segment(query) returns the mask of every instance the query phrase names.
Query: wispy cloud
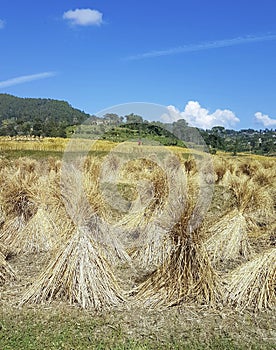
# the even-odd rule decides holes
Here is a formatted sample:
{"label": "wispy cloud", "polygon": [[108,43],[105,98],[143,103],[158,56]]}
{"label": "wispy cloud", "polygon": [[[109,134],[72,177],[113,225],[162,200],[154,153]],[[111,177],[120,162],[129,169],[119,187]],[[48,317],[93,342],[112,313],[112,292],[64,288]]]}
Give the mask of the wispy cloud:
{"label": "wispy cloud", "polygon": [[68,20],[72,25],[87,26],[100,26],[103,22],[102,18],[103,14],[97,10],[89,9],[77,9],[73,10],[69,10],[63,14],[63,19]]}
{"label": "wispy cloud", "polygon": [[0,29],[3,29],[5,26],[5,21],[1,19],[0,20]]}
{"label": "wispy cloud", "polygon": [[3,81],[0,81],[0,89],[3,88],[14,86],[20,84],[29,82],[42,79],[49,78],[54,76],[57,74],[54,72],[44,72],[42,73],[34,74],[30,75],[26,75],[17,77]]}
{"label": "wispy cloud", "polygon": [[151,51],[147,52],[126,57],[126,60],[139,60],[148,58],[152,58],[156,57],[173,55],[181,53],[185,53],[215,49],[219,48],[235,46],[244,44],[260,42],[276,40],[276,34],[267,34],[269,35],[255,36],[246,36],[229,39],[214,41],[210,41],[197,44],[192,44],[176,47],[170,48],[170,49]]}

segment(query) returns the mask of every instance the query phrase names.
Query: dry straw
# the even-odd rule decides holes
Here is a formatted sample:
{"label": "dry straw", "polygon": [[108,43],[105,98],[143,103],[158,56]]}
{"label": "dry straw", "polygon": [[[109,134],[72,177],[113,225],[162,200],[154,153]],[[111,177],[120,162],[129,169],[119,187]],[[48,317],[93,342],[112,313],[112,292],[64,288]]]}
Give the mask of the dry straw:
{"label": "dry straw", "polygon": [[9,280],[16,278],[14,272],[9,264],[5,259],[5,257],[0,251],[0,284],[3,284]]}
{"label": "dry straw", "polygon": [[120,243],[115,233],[111,229],[109,223],[105,220],[106,212],[104,208],[104,204],[97,205],[96,198],[90,198],[87,194],[85,190],[92,187],[93,183],[91,185],[86,183],[91,180],[85,176],[82,176],[81,172],[75,167],[70,166],[63,175],[61,186],[61,190],[62,202],[64,207],[63,210],[65,213],[65,218],[71,222],[74,227],[87,227],[91,230],[92,239],[100,243],[103,252],[108,260],[114,263],[119,260],[129,261],[129,257]]}
{"label": "dry straw", "polygon": [[256,256],[254,259],[240,266],[229,274],[227,279],[228,285],[228,291],[226,297],[227,302],[239,309],[252,308],[260,310],[262,309],[275,307],[276,303],[276,249],[273,248]]}
{"label": "dry straw", "polygon": [[119,286],[116,281],[110,266],[101,251],[101,247],[97,242],[92,239],[91,231],[86,227],[78,227],[72,234],[71,238],[56,248],[55,255],[44,272],[38,277],[35,283],[31,285],[21,300],[21,304],[30,303],[49,303],[54,300],[60,300],[67,301],[71,304],[76,304],[86,309],[99,309],[120,304],[123,300],[122,293]]}
{"label": "dry straw", "polygon": [[137,300],[151,307],[155,307],[161,305],[175,305],[184,302],[194,301],[200,303],[212,305],[220,298],[220,285],[218,277],[212,267],[207,254],[202,244],[201,231],[193,225],[195,224],[194,216],[197,217],[196,213],[193,213],[193,205],[188,205],[180,218],[170,231],[169,236],[172,241],[173,248],[170,254],[165,260],[138,288]]}
{"label": "dry straw", "polygon": [[10,242],[9,246],[12,252],[16,254],[22,254],[37,253],[50,250],[54,245],[57,239],[58,228],[55,223],[53,219],[52,215],[42,208],[39,208],[36,213],[21,230],[18,231],[18,234],[13,236]]}
{"label": "dry straw", "polygon": [[7,169],[5,178],[2,180],[1,197],[2,204],[5,215],[5,220],[1,234],[1,241],[8,247],[18,234],[26,225],[28,220],[35,214],[37,209],[32,199],[33,195],[30,189],[30,183],[37,180],[37,175],[23,171],[19,168],[16,172],[12,169]]}
{"label": "dry straw", "polygon": [[[142,268],[147,272],[160,265],[170,253],[172,245],[168,233],[170,229],[179,218],[186,199],[186,177],[185,172],[180,163],[178,158],[174,156],[170,156],[165,159],[162,174],[163,176],[158,177],[158,173],[162,170],[157,167],[153,167],[153,178],[151,183],[147,182],[144,188],[139,189],[139,197],[133,206],[136,211],[132,212],[128,217],[127,225],[133,224],[125,228],[126,230],[125,235],[132,235],[133,239],[129,241],[132,248],[132,258],[135,264]],[[158,178],[158,182],[156,184],[156,178]],[[156,201],[159,196],[159,202]],[[164,177],[164,170],[166,174]],[[146,204],[148,200],[148,207]]]}
{"label": "dry straw", "polygon": [[205,246],[211,259],[213,263],[223,262],[225,263],[230,260],[234,260],[240,257],[249,258],[251,254],[252,250],[248,238],[248,225],[246,220],[244,216],[238,210],[234,210],[226,215],[209,229],[209,232],[212,234],[209,239],[205,242]]}
{"label": "dry straw", "polygon": [[229,171],[225,174],[222,182],[227,189],[231,194],[231,201],[229,201],[229,212],[223,216],[220,220],[208,229],[209,237],[205,243],[206,248],[214,263],[225,262],[243,257],[249,259],[252,249],[249,243],[248,233],[258,228],[258,224],[265,222],[269,223],[275,215],[273,204],[273,199],[267,186],[262,188],[254,182],[254,178],[250,178],[246,175],[239,176],[232,174]]}
{"label": "dry straw", "polygon": [[51,179],[46,175],[40,176],[36,173],[27,173],[21,169],[27,166],[23,162],[23,167],[7,180],[7,189],[2,196],[4,199],[4,208],[6,209],[7,219],[3,227],[1,239],[9,248],[15,254],[25,253],[24,254],[41,252],[49,250],[55,244],[58,230],[53,214],[54,209],[51,203],[51,187],[49,183]]}

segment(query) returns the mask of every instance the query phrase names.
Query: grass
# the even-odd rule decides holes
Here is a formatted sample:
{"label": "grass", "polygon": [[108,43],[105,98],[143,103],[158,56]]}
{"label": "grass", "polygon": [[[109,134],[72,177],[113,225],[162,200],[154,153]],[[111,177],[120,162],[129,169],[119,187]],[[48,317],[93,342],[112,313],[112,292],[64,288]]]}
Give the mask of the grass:
{"label": "grass", "polygon": [[[223,328],[220,328],[220,324],[212,316],[208,321],[206,316],[200,316],[197,321],[202,317],[205,321],[205,326],[194,321],[190,325],[182,324],[183,318],[175,313],[170,314],[170,323],[166,323],[163,318],[156,318],[155,331],[153,327],[153,315],[147,311],[142,314],[136,314],[137,319],[131,318],[130,313],[126,315],[119,312],[110,312],[100,315],[82,313],[77,309],[60,309],[50,310],[10,310],[0,316],[0,347],[4,350],[34,350],[45,349],[49,350],[72,349],[76,350],[89,349],[113,349],[118,350],[129,349],[133,350],[152,349],[193,349],[197,350],[220,349],[228,350],[241,349],[276,349],[272,339],[268,340],[263,339],[261,334],[254,334],[250,328],[255,321],[247,315],[243,317],[238,316],[236,320],[237,327],[243,325],[243,332],[239,329],[230,329],[226,321],[220,321]],[[269,327],[269,323],[263,322],[262,327]]]}

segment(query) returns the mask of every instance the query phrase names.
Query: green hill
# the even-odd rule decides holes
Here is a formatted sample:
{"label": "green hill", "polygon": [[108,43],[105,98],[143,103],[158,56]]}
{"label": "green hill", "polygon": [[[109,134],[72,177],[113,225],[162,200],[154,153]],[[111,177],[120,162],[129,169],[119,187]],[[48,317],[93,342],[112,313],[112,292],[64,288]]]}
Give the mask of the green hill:
{"label": "green hill", "polygon": [[30,134],[38,136],[49,136],[53,137],[57,136],[66,137],[66,132],[65,131],[68,126],[80,124],[89,117],[89,115],[79,110],[74,108],[67,102],[50,99],[32,98],[21,98],[6,94],[0,94],[0,135],[8,135],[12,136],[19,135],[26,135]]}

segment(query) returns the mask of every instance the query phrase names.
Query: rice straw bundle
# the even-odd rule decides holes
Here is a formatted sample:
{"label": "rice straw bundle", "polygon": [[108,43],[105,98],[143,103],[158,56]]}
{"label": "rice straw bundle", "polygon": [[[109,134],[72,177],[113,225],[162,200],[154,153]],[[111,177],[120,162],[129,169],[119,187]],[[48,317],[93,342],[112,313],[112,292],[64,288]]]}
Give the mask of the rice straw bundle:
{"label": "rice straw bundle", "polygon": [[242,213],[246,219],[249,227],[253,229],[257,227],[258,224],[268,223],[275,218],[275,213],[273,196],[273,192],[271,191],[271,187],[267,186],[260,187],[255,181],[254,178],[249,178],[245,175],[239,176],[239,177],[228,172],[224,177],[223,181],[225,185],[230,191],[232,194],[232,198],[231,207],[234,209],[238,209],[240,213]]}
{"label": "rice straw bundle", "polygon": [[[125,181],[127,180],[131,183],[137,183],[138,198],[131,204],[130,213],[130,223],[131,221],[132,213],[136,213],[141,212],[144,218],[143,223],[146,224],[155,216],[156,211],[161,209],[164,205],[169,192],[168,178],[166,173],[159,164],[150,159],[138,159],[128,162],[124,169],[122,171],[121,175]],[[135,227],[136,223],[134,223]]]}
{"label": "rice straw bundle", "polygon": [[266,169],[261,167],[254,173],[253,178],[253,179],[257,184],[258,185],[265,188],[268,186],[273,185],[273,181],[275,181],[276,173],[276,168],[274,171],[271,169]]}
{"label": "rice straw bundle", "polygon": [[14,272],[11,267],[5,259],[5,257],[0,251],[0,283],[1,285],[5,283],[7,281],[15,278],[15,276]]}
{"label": "rice straw bundle", "polygon": [[58,229],[51,215],[43,208],[39,208],[34,216],[29,220],[27,224],[23,226],[21,230],[18,230],[18,233],[11,236],[11,240],[9,242],[9,247],[13,253],[18,254],[22,254],[36,253],[50,250],[53,246],[57,239]]}
{"label": "rice straw bundle", "polygon": [[12,251],[11,247],[18,238],[18,234],[20,237],[20,234],[27,224],[27,222],[23,214],[10,219],[6,221],[3,227],[0,238],[1,242],[13,253],[15,253],[16,252]]}
{"label": "rice straw bundle", "polygon": [[26,221],[32,217],[36,212],[37,208],[33,200],[33,194],[31,188],[31,184],[37,181],[37,175],[33,173],[28,173],[23,171],[20,169],[14,173],[6,173],[6,179],[3,181],[1,190],[2,204],[5,214],[7,218],[22,217]]}
{"label": "rice straw bundle", "polygon": [[234,205],[239,211],[247,213],[254,213],[258,212],[264,216],[271,215],[274,209],[273,206],[273,200],[269,192],[269,187],[260,187],[254,182],[254,178],[250,179],[245,175],[238,176],[230,174],[228,171],[224,179],[224,185],[229,188],[232,192],[235,201]]}
{"label": "rice straw bundle", "polygon": [[239,210],[235,210],[225,215],[216,223],[209,229],[210,236],[205,243],[205,246],[210,257],[213,263],[217,263],[221,261],[226,262],[230,260],[234,260],[239,257],[243,257],[247,259],[250,257],[252,250],[248,238],[248,226],[247,221],[243,214],[238,211]]}
{"label": "rice straw bundle", "polygon": [[[13,194],[14,203],[10,203],[10,199],[6,198],[6,209],[11,208],[16,205],[17,211],[10,210],[10,215],[4,225],[1,237],[2,241],[7,245],[13,254],[18,254],[22,253],[26,254],[47,251],[54,245],[58,232],[58,228],[52,213],[58,209],[53,205],[52,196],[53,191],[51,183],[53,179],[46,175],[40,177],[36,174],[30,177],[24,173],[23,181],[19,173],[14,176],[20,179],[20,183],[15,181],[16,185]],[[22,187],[18,188],[21,183]]]}
{"label": "rice straw bundle", "polygon": [[[169,190],[168,195],[164,198],[161,206],[156,208],[149,222],[145,221],[144,216],[144,211],[135,216],[141,220],[137,222],[136,230],[132,231],[137,237],[132,243],[134,250],[132,257],[135,263],[146,270],[155,268],[164,262],[165,258],[168,257],[171,251],[172,244],[168,233],[172,226],[178,221],[185,206],[187,194],[186,177],[185,171],[179,162],[178,158],[171,156],[164,160],[165,162],[167,179],[165,180]],[[145,201],[145,195],[140,197],[142,201]]]}
{"label": "rice straw bundle", "polygon": [[226,297],[227,302],[239,309],[252,308],[258,310],[275,307],[276,303],[276,249],[274,248],[258,255],[252,260],[240,266],[229,274],[227,281],[228,289]]}
{"label": "rice straw bundle", "polygon": [[93,214],[87,222],[87,226],[91,233],[91,237],[94,241],[99,242],[101,247],[101,251],[103,255],[110,263],[115,264],[119,262],[125,262],[130,263],[130,258],[125,250],[123,242],[120,238],[119,233],[115,230],[111,228],[111,226],[96,214]]}
{"label": "rice straw bundle", "polygon": [[15,169],[20,169],[21,172],[25,174],[38,173],[40,169],[40,164],[38,161],[31,158],[26,157],[22,157],[14,160],[14,164]]}
{"label": "rice straw bundle", "polygon": [[214,171],[216,175],[216,177],[215,181],[217,184],[220,183],[224,176],[227,170],[227,165],[226,160],[220,157],[216,156],[214,158]]}
{"label": "rice straw bundle", "polygon": [[135,244],[132,250],[135,251],[131,255],[132,260],[141,268],[147,272],[161,265],[170,254],[172,245],[168,236],[167,232],[159,226],[153,223],[149,223],[143,231],[139,233],[138,239],[135,240]]}
{"label": "rice straw bundle", "polygon": [[220,285],[216,274],[211,265],[207,254],[201,243],[200,230],[192,228],[191,223],[193,221],[191,208],[188,208],[179,220],[170,231],[170,236],[173,243],[173,248],[171,254],[165,260],[149,277],[149,278],[138,287],[138,293],[136,297],[138,301],[142,301],[151,307],[155,307],[159,305],[165,305],[169,306],[189,301],[195,301],[201,303],[206,303],[211,305],[217,301],[220,296]]}
{"label": "rice straw bundle", "polygon": [[73,227],[88,227],[91,233],[91,238],[95,241],[100,243],[103,252],[108,260],[114,262],[120,260],[129,261],[129,257],[120,243],[117,236],[116,232],[112,231],[110,226],[104,219],[105,216],[103,212],[95,210],[95,206],[89,201],[84,190],[80,185],[82,177],[76,168],[72,167],[64,176],[63,181],[61,184],[61,189],[63,204],[65,211],[65,216],[71,223]]}
{"label": "rice straw bundle", "polygon": [[29,288],[23,297],[20,304],[31,303],[39,303],[50,302],[54,300],[60,300],[67,301],[71,304],[76,304],[85,309],[100,309],[104,307],[117,305],[123,301],[122,293],[116,281],[110,266],[108,262],[102,254],[100,245],[91,238],[91,233],[87,227],[78,227],[73,233],[71,238],[64,244],[60,244],[56,249],[55,256],[46,269],[37,279],[35,283]]}
{"label": "rice straw bundle", "polygon": [[258,161],[250,159],[251,160],[247,159],[246,162],[241,162],[237,167],[236,171],[236,175],[239,176],[242,174],[243,174],[249,177],[252,177],[257,170],[259,169],[260,165],[260,164]]}

